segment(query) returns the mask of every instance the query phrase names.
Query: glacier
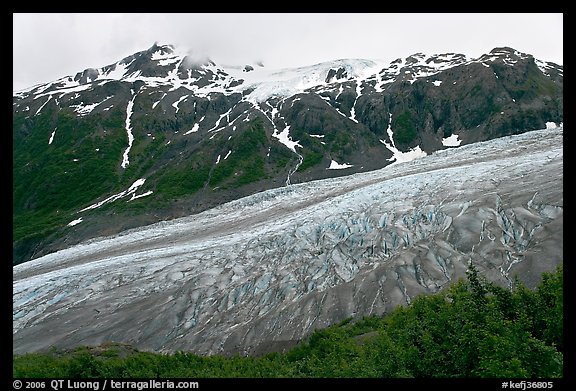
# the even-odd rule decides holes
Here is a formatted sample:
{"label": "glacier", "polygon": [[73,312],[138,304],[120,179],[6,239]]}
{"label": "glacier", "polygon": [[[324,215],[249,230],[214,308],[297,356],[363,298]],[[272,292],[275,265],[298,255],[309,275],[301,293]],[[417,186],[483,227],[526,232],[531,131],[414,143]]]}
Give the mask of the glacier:
{"label": "glacier", "polygon": [[290,347],[313,331],[350,317],[387,313],[398,305],[408,305],[415,296],[437,292],[463,276],[472,262],[488,280],[509,287],[516,275],[529,286],[536,286],[542,271],[552,271],[563,258],[563,127],[540,130],[442,150],[416,160],[398,163],[375,171],[286,186],[239,199],[198,214],[94,239],[13,267],[13,354],[115,341],[133,344],[139,349],[166,352],[182,350],[202,354],[258,354]]}

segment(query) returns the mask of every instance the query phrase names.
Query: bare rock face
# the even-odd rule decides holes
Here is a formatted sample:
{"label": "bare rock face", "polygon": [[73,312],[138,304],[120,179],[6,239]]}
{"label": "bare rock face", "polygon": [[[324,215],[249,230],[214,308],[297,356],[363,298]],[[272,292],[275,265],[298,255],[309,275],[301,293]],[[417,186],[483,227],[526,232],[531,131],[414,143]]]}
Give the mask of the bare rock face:
{"label": "bare rock face", "polygon": [[286,348],[316,330],[346,318],[385,313],[399,305],[406,305],[417,295],[437,292],[464,275],[471,262],[491,281],[507,287],[516,275],[530,287],[536,286],[543,271],[552,271],[563,258],[563,132],[562,128],[534,131],[446,150],[410,162],[391,165],[381,170],[293,185],[261,192],[191,216],[127,231],[115,236],[100,238],[13,267],[13,353],[47,350],[52,345],[64,348],[110,341],[134,344],[137,348],[164,351],[184,350],[202,354],[262,353]]}

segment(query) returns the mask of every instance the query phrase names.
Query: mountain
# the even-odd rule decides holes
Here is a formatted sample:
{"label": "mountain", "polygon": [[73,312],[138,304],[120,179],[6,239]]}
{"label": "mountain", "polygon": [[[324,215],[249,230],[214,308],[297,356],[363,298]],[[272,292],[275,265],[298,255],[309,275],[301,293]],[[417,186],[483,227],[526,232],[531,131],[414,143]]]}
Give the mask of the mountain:
{"label": "mountain", "polygon": [[13,264],[24,262],[88,239],[195,213],[260,191],[313,180],[371,171],[388,165],[427,155],[439,150],[546,127],[548,123],[563,123],[563,67],[508,48],[497,48],[475,60],[455,53],[432,55],[417,54],[385,64],[370,60],[339,60],[293,69],[270,70],[260,64],[221,67],[209,59],[199,60],[168,45],[156,45],[102,68],[92,69],[13,93]]}
{"label": "mountain", "polygon": [[[422,158],[367,172],[279,187],[223,204],[200,213],[122,232],[117,235],[93,239],[13,267],[13,354],[110,342],[127,343],[141,350],[168,351],[189,351],[201,354],[258,354],[286,349],[319,329],[351,317],[386,313],[397,306],[410,304],[416,296],[438,292],[461,278],[472,263],[483,278],[505,287],[513,286],[515,277],[534,289],[544,271],[553,271],[563,258],[563,128],[549,128],[434,152]],[[146,194],[139,188],[126,196]]]}

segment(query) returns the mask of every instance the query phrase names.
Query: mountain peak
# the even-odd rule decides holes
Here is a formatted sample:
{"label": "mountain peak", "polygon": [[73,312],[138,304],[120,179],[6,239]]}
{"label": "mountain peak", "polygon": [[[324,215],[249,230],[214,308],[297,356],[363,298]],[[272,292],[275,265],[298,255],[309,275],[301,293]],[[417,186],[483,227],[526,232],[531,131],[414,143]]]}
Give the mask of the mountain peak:
{"label": "mountain peak", "polygon": [[143,52],[152,57],[150,58],[157,57],[164,57],[172,55],[175,53],[175,47],[172,45],[160,45],[156,42],[147,50]]}
{"label": "mountain peak", "polygon": [[147,51],[148,52],[153,53],[159,50],[167,50],[171,52],[172,52],[175,50],[175,46],[171,44],[159,44],[157,40]]}
{"label": "mountain peak", "polygon": [[497,47],[491,50],[490,53],[493,54],[499,54],[504,53],[502,54],[511,53],[517,53],[518,51],[513,48],[505,46],[501,47]]}
{"label": "mountain peak", "polygon": [[531,55],[524,53],[521,52],[513,48],[509,47],[496,47],[490,51],[490,54],[493,55],[507,57],[512,57],[523,58],[532,57]]}

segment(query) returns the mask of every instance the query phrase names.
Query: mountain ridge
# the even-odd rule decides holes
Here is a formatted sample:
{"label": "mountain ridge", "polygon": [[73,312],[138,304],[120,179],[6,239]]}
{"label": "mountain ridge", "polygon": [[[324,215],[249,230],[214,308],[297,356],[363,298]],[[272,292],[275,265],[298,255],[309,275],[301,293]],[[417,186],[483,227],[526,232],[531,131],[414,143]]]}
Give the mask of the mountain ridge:
{"label": "mountain ridge", "polygon": [[[209,59],[198,61],[177,51],[172,45],[156,45],[102,68],[92,68],[14,94],[13,119],[15,185],[13,263],[19,263],[92,237],[197,212],[236,198],[288,184],[372,170],[454,146],[546,127],[547,122],[563,123],[562,67],[509,48],[497,48],[475,60],[453,53],[427,56],[419,53],[390,62],[386,68],[371,60],[336,60],[293,69],[275,70],[257,66],[221,67]],[[131,196],[130,206],[118,207],[119,194]],[[31,224],[38,216],[43,222],[41,232]],[[70,194],[80,187],[85,194]],[[36,183],[36,190],[29,188],[28,183]],[[42,193],[54,195],[48,201]]]}

